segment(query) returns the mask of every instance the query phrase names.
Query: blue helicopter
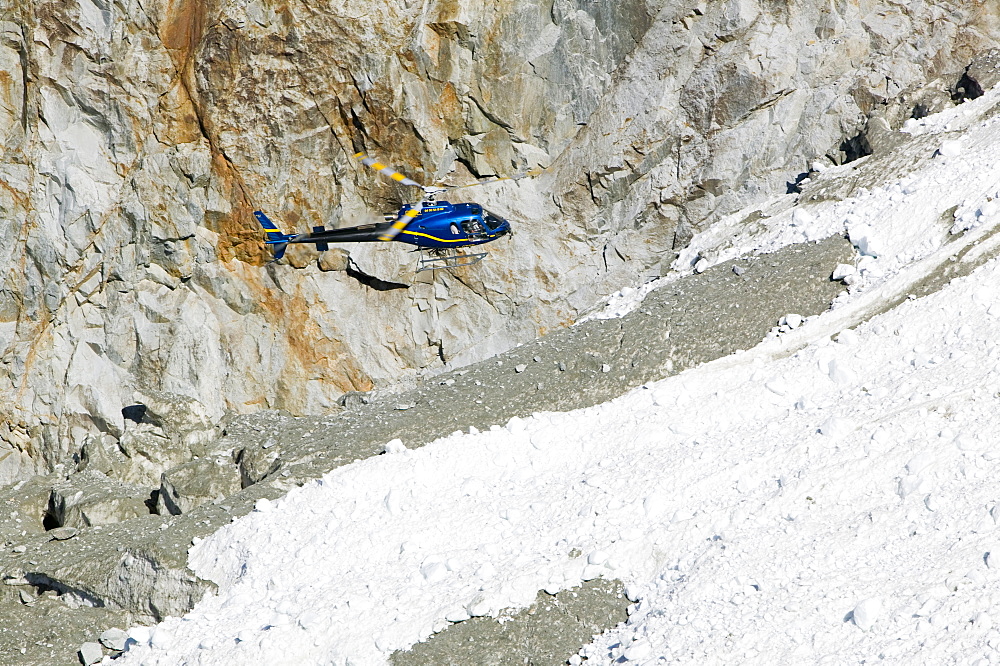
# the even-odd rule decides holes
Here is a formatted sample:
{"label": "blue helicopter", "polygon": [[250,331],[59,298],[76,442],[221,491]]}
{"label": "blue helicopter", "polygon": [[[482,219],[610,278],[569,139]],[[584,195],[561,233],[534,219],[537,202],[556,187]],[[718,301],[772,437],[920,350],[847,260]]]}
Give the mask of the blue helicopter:
{"label": "blue helicopter", "polygon": [[489,243],[512,232],[508,221],[475,203],[454,203],[436,200],[437,195],[448,190],[510,179],[499,178],[463,186],[447,187],[425,186],[386,166],[362,152],[355,155],[357,160],[403,185],[421,187],[425,196],[416,203],[403,205],[395,215],[385,215],[384,222],[344,228],[328,229],[323,226],[314,226],[311,233],[299,234],[286,234],[261,211],[254,211],[254,215],[266,233],[266,244],[272,246],[274,262],[281,259],[288,245],[294,243],[312,243],[319,252],[327,250],[330,243],[351,242],[379,242],[396,241],[416,246],[421,253],[417,271],[457,268],[474,265],[487,256],[487,252],[461,253],[459,249]]}

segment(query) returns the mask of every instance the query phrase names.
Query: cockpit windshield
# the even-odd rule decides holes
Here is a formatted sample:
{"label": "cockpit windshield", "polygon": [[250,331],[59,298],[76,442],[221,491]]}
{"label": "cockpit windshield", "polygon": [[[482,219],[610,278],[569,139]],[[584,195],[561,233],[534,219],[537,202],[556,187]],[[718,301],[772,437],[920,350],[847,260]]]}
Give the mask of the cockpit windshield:
{"label": "cockpit windshield", "polygon": [[492,231],[498,229],[504,222],[502,217],[484,209],[483,212],[483,219],[486,226]]}

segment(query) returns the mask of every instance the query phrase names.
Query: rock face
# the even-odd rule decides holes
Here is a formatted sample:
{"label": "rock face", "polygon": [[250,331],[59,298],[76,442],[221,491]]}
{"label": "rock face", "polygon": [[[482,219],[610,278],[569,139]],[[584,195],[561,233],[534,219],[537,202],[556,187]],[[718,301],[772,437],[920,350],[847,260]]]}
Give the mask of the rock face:
{"label": "rock face", "polygon": [[[58,466],[123,468],[119,481],[156,487],[165,470],[195,456],[203,440],[158,441],[170,452],[165,463],[127,409],[155,395],[185,396],[209,425],[228,414],[272,408],[299,414],[329,411],[344,391],[362,391],[415,372],[473,362],[573,320],[609,292],[663,269],[694,233],[721,215],[792,186],[815,160],[843,162],[868,152],[907,118],[976,93],[971,84],[996,78],[990,61],[972,62],[1000,44],[1000,10],[992,3],[807,0],[795,3],[748,0],[717,2],[574,0],[426,3],[348,0],[323,8],[304,2],[11,0],[0,22],[0,267],[0,486]],[[364,222],[415,195],[360,168],[351,155],[365,149],[423,182],[468,183],[479,177],[545,166],[540,177],[456,191],[512,219],[516,235],[493,245],[487,262],[451,273],[413,275],[413,256],[396,245],[341,246],[324,258],[300,247],[284,263],[270,264],[250,212],[260,206],[291,228]]]}

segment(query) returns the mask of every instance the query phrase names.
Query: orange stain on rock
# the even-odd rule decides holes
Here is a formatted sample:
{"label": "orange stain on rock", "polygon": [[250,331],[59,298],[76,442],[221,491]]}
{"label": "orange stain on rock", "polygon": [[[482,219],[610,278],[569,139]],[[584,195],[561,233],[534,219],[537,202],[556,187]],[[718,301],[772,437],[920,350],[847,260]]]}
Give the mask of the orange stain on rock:
{"label": "orange stain on rock", "polygon": [[462,103],[453,84],[449,81],[443,86],[438,102],[438,108],[439,116],[442,120],[449,138],[455,140],[460,139],[464,132],[464,121]]}
{"label": "orange stain on rock", "polygon": [[160,24],[159,33],[160,39],[167,49],[178,52],[175,60],[178,70],[182,69],[181,63],[186,63],[203,37],[205,28],[207,15],[212,3],[201,0],[169,0],[166,8],[164,21]]}
{"label": "orange stain on rock", "polygon": [[263,234],[246,232],[259,230],[252,216],[254,207],[247,197],[242,180],[228,161],[218,152],[213,151],[212,168],[213,178],[215,186],[231,204],[232,208],[228,214],[218,214],[206,216],[205,221],[206,227],[218,234],[217,253],[220,261],[228,262],[234,259],[256,266],[261,266],[271,260],[263,243]]}
{"label": "orange stain on rock", "polygon": [[263,265],[268,260],[259,236],[245,232],[258,230],[252,216],[254,207],[248,197],[243,179],[218,148],[211,121],[203,112],[199,112],[200,104],[193,81],[193,62],[204,37],[209,18],[216,13],[215,2],[202,0],[169,0],[164,19],[159,27],[159,37],[170,53],[178,73],[177,85],[169,92],[161,106],[170,138],[180,143],[195,140],[203,136],[208,141],[212,154],[212,174],[217,188],[231,204],[230,213],[206,216],[205,226],[220,235],[217,250],[219,259],[224,262],[236,259],[255,265]]}
{"label": "orange stain on rock", "polygon": [[203,137],[195,108],[185,88],[178,79],[167,93],[161,95],[158,104],[158,112],[163,121],[163,137],[157,137],[166,142],[179,144],[198,141]]}
{"label": "orange stain on rock", "polygon": [[374,382],[358,365],[343,343],[326,335],[319,323],[310,313],[314,309],[303,295],[277,292],[263,282],[261,272],[238,262],[224,265],[234,272],[241,283],[245,284],[264,314],[265,318],[277,332],[279,339],[287,343],[287,365],[279,371],[284,380],[280,385],[276,404],[269,406],[306,414],[309,410],[305,385],[309,380],[318,380],[340,392],[372,390]]}

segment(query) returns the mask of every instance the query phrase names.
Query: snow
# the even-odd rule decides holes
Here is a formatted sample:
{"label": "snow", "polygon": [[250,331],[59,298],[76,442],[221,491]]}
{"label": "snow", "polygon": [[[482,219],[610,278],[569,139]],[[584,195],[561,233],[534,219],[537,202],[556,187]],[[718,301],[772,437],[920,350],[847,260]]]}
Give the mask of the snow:
{"label": "snow", "polygon": [[614,293],[609,297],[605,307],[578,319],[577,324],[596,319],[609,319],[622,317],[636,309],[650,292],[664,284],[663,279],[654,279],[637,288],[627,287]]}
{"label": "snow", "polygon": [[961,141],[957,140],[950,140],[942,143],[941,147],[937,150],[939,154],[944,157],[956,157],[961,155],[963,147]]}
{"label": "snow", "polygon": [[[1000,635],[992,620],[1000,595],[997,475],[1000,449],[994,428],[1000,417],[1000,262],[994,259],[925,298],[905,298],[912,286],[952,255],[970,261],[996,254],[998,175],[994,167],[1000,130],[977,117],[991,105],[979,100],[906,126],[911,134],[964,131],[958,154],[935,158],[905,179],[854,197],[775,217],[774,227],[755,237],[711,229],[695,240],[686,265],[846,230],[865,258],[847,275],[857,280],[831,311],[808,319],[786,314],[782,328],[756,347],[634,390],[606,404],[567,413],[539,413],[480,432],[458,433],[413,451],[389,441],[385,454],[344,466],[274,502],[259,501],[254,511],[190,548],[190,566],[219,587],[184,618],[169,618],[153,629],[133,628],[122,664],[386,664],[389,656],[463,619],[527,606],[540,589],[555,592],[599,576],[622,579],[633,604],[628,621],[596,638],[569,663],[868,663],[997,663]],[[951,207],[970,224],[951,235],[941,216]],[[872,318],[864,316],[898,300],[901,304]],[[642,302],[634,290],[617,305]]]}

